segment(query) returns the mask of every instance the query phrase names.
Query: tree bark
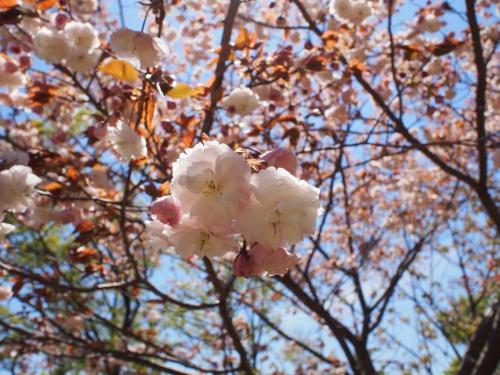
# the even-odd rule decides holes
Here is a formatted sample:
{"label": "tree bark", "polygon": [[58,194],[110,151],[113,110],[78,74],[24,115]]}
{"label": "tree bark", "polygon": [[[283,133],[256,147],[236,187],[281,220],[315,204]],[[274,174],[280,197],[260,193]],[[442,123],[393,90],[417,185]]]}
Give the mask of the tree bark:
{"label": "tree bark", "polygon": [[487,315],[484,316],[470,342],[466,353],[462,361],[458,375],[493,375],[499,366],[500,360],[500,301],[498,301]]}

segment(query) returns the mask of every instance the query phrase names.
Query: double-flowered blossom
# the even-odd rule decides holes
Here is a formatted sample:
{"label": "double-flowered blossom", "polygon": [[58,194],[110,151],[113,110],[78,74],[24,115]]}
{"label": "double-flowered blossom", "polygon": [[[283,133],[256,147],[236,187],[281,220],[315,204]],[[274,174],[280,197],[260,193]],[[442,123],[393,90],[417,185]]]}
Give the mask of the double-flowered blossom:
{"label": "double-flowered blossom", "polygon": [[10,168],[0,172],[0,192],[2,193],[0,196],[0,211],[12,211],[16,212],[23,211],[32,204],[32,194],[33,196],[35,186],[41,182],[41,179],[33,173],[30,167],[19,165],[15,165]]}
{"label": "double-flowered blossom", "polygon": [[176,253],[185,258],[188,258],[194,255],[212,257],[217,256],[221,256],[228,252],[235,252],[238,248],[238,243],[233,230],[230,226],[224,225],[205,223],[200,222],[199,218],[185,216],[180,224],[170,230],[168,234],[168,238],[170,245],[174,247]]}
{"label": "double-flowered blossom", "polygon": [[19,67],[17,63],[11,60],[7,60],[7,59],[0,55],[0,87],[6,87],[11,90],[15,89],[26,84],[27,82],[27,78],[25,74],[19,70]]}
{"label": "double-flowered blossom", "polygon": [[330,5],[330,13],[336,17],[346,22],[350,22],[356,25],[360,25],[367,18],[372,14],[372,10],[370,5],[366,1],[358,0],[331,0]]}
{"label": "double-flowered blossom", "polygon": [[284,246],[296,244],[306,236],[314,233],[316,221],[320,210],[319,190],[293,175],[298,165],[295,155],[289,150],[277,149],[262,155],[261,159],[267,163],[267,168],[253,175],[245,158],[226,145],[213,141],[198,144],[179,157],[173,166],[173,177],[171,185],[171,196],[159,198],[152,204],[150,212],[153,220],[145,223],[154,248],[171,247],[178,254],[186,259],[192,256],[221,256],[229,252],[236,252],[246,242],[250,247],[249,251],[244,250],[235,258],[234,275],[245,277],[264,274],[273,275],[282,275],[291,267],[299,263],[300,258],[286,250]]}
{"label": "double-flowered blossom", "polygon": [[77,14],[82,16],[87,15],[89,15],[97,11],[98,7],[98,1],[96,0],[70,0],[69,5],[70,9],[73,14]]}
{"label": "double-flowered blossom", "polygon": [[178,200],[184,212],[196,217],[203,223],[209,223],[228,224],[244,208],[250,197],[249,181],[250,177],[250,169],[244,158],[235,152],[227,145],[212,141],[204,143],[200,143],[180,156],[173,166],[173,177],[171,187],[172,196]]}
{"label": "double-flowered blossom", "polygon": [[319,196],[319,189],[314,187],[290,174],[286,169],[270,167],[253,175],[250,182],[253,190],[253,196],[250,203],[237,218],[237,227],[247,241],[254,241],[260,244],[273,249],[286,245],[292,245],[301,241],[305,235],[314,234],[316,221],[320,209]]}
{"label": "double-flowered blossom", "polygon": [[161,39],[142,32],[135,31],[127,28],[122,28],[112,34],[110,42],[111,48],[115,54],[119,57],[138,61],[142,68],[147,68],[154,67],[162,63],[162,62],[168,53],[168,48]]}
{"label": "double-flowered blossom", "polygon": [[46,27],[41,27],[35,34],[33,38],[34,50],[37,55],[49,63],[57,64],[62,62],[69,54],[70,47],[62,32],[54,28]]}
{"label": "double-flowered blossom", "polygon": [[77,21],[66,22],[65,16],[56,16],[54,21],[56,26],[46,26],[37,30],[33,38],[33,44],[35,53],[41,58],[50,63],[57,64],[63,63],[72,69],[78,72],[86,72],[93,68],[97,64],[99,56],[98,50],[100,43],[97,30],[89,23],[85,23]]}
{"label": "double-flowered blossom", "polygon": [[146,140],[133,129],[123,123],[120,120],[115,127],[110,127],[107,131],[107,136],[106,136],[108,143],[112,146],[122,159],[129,161],[134,157],[143,156],[147,155],[147,151]]}
{"label": "double-flowered blossom", "polygon": [[235,113],[239,115],[244,116],[248,115],[260,106],[260,100],[258,95],[253,91],[250,88],[244,87],[234,89],[229,96],[225,97],[222,102],[223,107],[230,113]]}

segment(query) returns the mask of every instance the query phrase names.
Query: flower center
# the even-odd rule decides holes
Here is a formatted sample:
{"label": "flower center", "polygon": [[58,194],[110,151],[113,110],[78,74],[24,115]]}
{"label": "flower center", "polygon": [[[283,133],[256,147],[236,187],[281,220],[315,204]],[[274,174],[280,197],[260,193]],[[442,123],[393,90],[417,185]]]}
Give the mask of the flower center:
{"label": "flower center", "polygon": [[217,184],[214,180],[208,180],[203,185],[201,193],[207,197],[213,197],[218,194],[222,194],[222,186],[221,184]]}
{"label": "flower center", "polygon": [[206,233],[202,233],[200,237],[200,250],[199,248],[200,253],[202,252],[205,245],[209,240],[210,238],[210,234]]}

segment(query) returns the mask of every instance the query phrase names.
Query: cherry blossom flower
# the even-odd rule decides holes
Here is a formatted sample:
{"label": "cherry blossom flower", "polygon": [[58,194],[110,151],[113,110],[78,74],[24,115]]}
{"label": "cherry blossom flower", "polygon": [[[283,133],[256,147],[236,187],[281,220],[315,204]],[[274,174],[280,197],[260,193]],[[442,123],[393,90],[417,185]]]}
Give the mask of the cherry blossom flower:
{"label": "cherry blossom flower", "polygon": [[229,146],[213,141],[200,143],[180,156],[178,160],[173,164],[173,177],[171,187],[172,196],[178,200],[184,212],[197,217],[204,223],[214,223],[225,224],[231,221],[246,204],[250,194],[248,182],[250,177],[250,170],[244,158],[235,152]]}
{"label": "cherry blossom flower", "polygon": [[180,224],[170,230],[168,234],[168,241],[173,247],[176,253],[184,258],[188,258],[194,255],[211,257],[224,255],[226,252],[237,251],[238,247],[238,243],[234,236],[234,232],[230,226],[216,225],[204,225],[196,218],[185,216]]}
{"label": "cherry blossom flower", "polygon": [[298,164],[297,158],[295,154],[292,150],[286,149],[278,148],[271,151],[266,152],[260,156],[260,159],[264,160],[269,166],[273,166],[277,168],[283,168],[290,172],[291,174],[295,175]]}
{"label": "cherry blossom flower", "polygon": [[256,243],[248,252],[241,252],[235,259],[233,267],[233,272],[235,276],[240,276],[245,277],[256,276],[266,274],[270,276],[277,275],[284,275],[289,268],[299,263],[301,259],[294,254],[281,247],[276,249],[267,248]]}
{"label": "cherry blossom flower", "polygon": [[90,70],[96,66],[99,58],[99,54],[97,51],[90,53],[87,51],[82,51],[82,52],[69,55],[66,61],[66,65],[70,68],[76,71],[81,72],[86,72]]}
{"label": "cherry blossom flower", "polygon": [[346,0],[332,0],[330,3],[330,13],[342,20],[346,22],[350,22],[354,24],[359,25],[367,18],[371,15],[372,11],[370,4],[364,1],[356,0],[358,1]]}
{"label": "cherry blossom flower", "polygon": [[224,98],[222,102],[223,107],[228,111],[244,116],[248,115],[252,112],[259,106],[260,102],[259,96],[249,88],[245,87],[241,87],[233,90],[230,95]]}
{"label": "cherry blossom flower", "polygon": [[95,12],[98,8],[98,4],[97,0],[70,0],[69,3],[70,8],[71,12],[80,15],[88,15]]}
{"label": "cherry blossom flower", "polygon": [[34,192],[34,187],[41,182],[41,178],[32,173],[31,167],[16,165],[6,170],[0,172],[0,190],[2,193],[0,197],[0,210],[22,211],[31,205],[32,201],[31,197]]}
{"label": "cherry blossom flower", "polygon": [[29,156],[26,152],[19,150],[13,148],[9,143],[0,140],[0,167],[9,167],[15,165],[27,165],[29,161]]}
{"label": "cherry blossom flower", "polygon": [[116,31],[112,34],[110,44],[112,49],[120,58],[137,59],[143,68],[147,68],[156,66],[160,64],[169,52],[168,48],[162,40],[145,33],[131,30],[126,28],[123,28]]}
{"label": "cherry blossom flower", "polygon": [[13,90],[21,86],[25,85],[28,81],[26,75],[21,72],[18,68],[17,64],[12,61],[7,60],[0,55],[0,87],[6,87],[10,90]]}
{"label": "cherry blossom flower", "polygon": [[93,51],[100,46],[97,30],[89,23],[84,23],[76,21],[72,21],[67,23],[64,29],[64,34],[67,41],[70,46],[71,53],[80,54],[78,53]]}
{"label": "cherry blossom flower", "polygon": [[106,135],[107,140],[124,160],[130,161],[134,157],[145,155],[147,154],[146,140],[134,130],[120,121],[115,127],[108,128],[107,137]]}
{"label": "cherry blossom flower", "polygon": [[319,190],[306,182],[298,179],[282,168],[269,167],[252,176],[251,181],[254,196],[250,204],[237,218],[237,227],[249,242],[255,241],[266,247],[277,248],[286,244],[291,245],[300,242],[305,235],[314,233],[316,220],[320,209]]}
{"label": "cherry blossom flower", "polygon": [[147,242],[147,247],[155,251],[159,251],[164,248],[171,246],[168,235],[170,234],[171,227],[167,224],[163,224],[163,223],[157,220],[146,220],[145,222],[148,244]]}
{"label": "cherry blossom flower", "polygon": [[35,53],[41,58],[50,63],[56,64],[61,62],[69,55],[70,47],[62,31],[60,31],[47,27],[43,27],[37,31],[33,39]]}
{"label": "cherry blossom flower", "polygon": [[443,22],[438,18],[432,14],[428,14],[420,20],[417,24],[417,29],[422,32],[426,32],[433,33],[439,31],[443,25]]}

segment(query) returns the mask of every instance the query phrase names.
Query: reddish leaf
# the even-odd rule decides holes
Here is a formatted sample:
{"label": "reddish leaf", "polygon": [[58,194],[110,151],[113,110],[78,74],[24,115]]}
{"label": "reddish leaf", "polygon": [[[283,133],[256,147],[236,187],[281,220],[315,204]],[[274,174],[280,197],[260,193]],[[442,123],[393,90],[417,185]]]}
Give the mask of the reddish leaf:
{"label": "reddish leaf", "polygon": [[81,232],[87,232],[91,231],[94,227],[94,223],[92,221],[88,220],[85,220],[76,226],[76,231]]}

